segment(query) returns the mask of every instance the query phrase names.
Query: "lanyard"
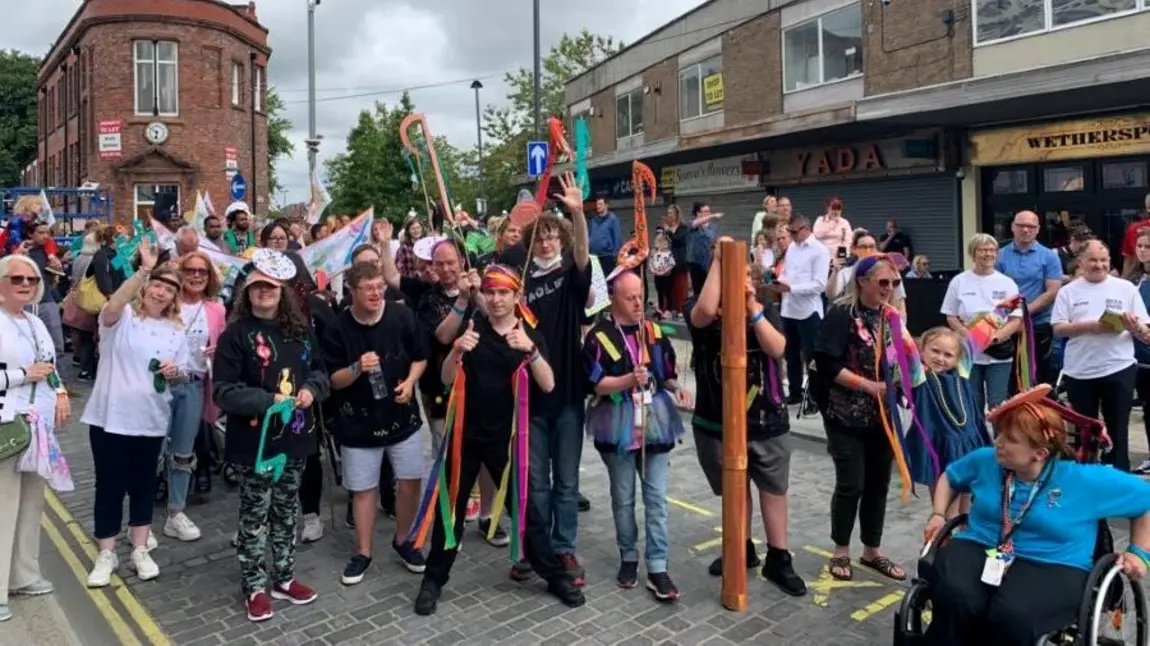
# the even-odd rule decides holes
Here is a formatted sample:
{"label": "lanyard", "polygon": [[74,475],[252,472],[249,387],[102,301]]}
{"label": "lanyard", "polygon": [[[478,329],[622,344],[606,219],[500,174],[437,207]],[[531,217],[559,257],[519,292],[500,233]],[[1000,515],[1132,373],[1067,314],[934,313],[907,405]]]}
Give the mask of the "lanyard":
{"label": "lanyard", "polygon": [[635,342],[634,350],[629,342],[628,336],[619,324],[615,322],[615,327],[619,333],[626,351],[631,360],[633,370],[643,364],[644,344],[641,338],[642,321],[640,322],[639,327],[633,337]]}
{"label": "lanyard", "polygon": [[1053,476],[1055,462],[1051,461],[1044,467],[1043,472],[1033,486],[1026,501],[1016,517],[1012,518],[1010,512],[1011,503],[1015,492],[1015,475],[1013,471],[1007,471],[1004,481],[1002,505],[1002,530],[1000,535],[999,550],[1006,553],[1013,553],[1013,547],[1012,534],[1022,523],[1041,489],[1045,488]]}

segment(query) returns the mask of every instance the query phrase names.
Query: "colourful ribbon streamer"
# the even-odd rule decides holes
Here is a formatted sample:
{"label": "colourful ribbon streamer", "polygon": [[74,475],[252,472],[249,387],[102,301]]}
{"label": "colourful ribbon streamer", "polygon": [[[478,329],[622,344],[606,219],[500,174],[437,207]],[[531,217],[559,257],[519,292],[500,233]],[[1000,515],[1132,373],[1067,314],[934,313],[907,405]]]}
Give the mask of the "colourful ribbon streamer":
{"label": "colourful ribbon streamer", "polygon": [[1003,321],[1007,320],[1016,309],[1021,309],[1022,314],[1021,318],[1022,322],[1019,341],[1016,347],[1015,376],[1019,392],[1028,391],[1037,381],[1037,371],[1035,343],[1032,317],[1027,300],[1021,294],[1001,302],[995,309],[994,314]]}
{"label": "colourful ribbon streamer", "polygon": [[[889,321],[891,341],[890,349],[898,367],[902,391],[906,396],[907,405],[911,415],[913,428],[919,433],[930,455],[936,478],[941,475],[941,461],[934,448],[933,443],[920,420],[914,403],[912,377],[910,367],[911,362],[908,349],[904,341],[904,336],[902,324],[898,311],[893,308],[886,308],[886,315]],[[906,451],[906,432],[902,427],[901,418],[897,415],[893,415],[893,421],[896,429],[899,433],[902,447]]]}
{"label": "colourful ribbon streamer", "polygon": [[529,360],[525,360],[513,374],[512,379],[515,402],[511,436],[509,440],[509,460],[502,476],[500,486],[492,505],[492,520],[487,539],[492,539],[498,528],[504,509],[508,511],[511,528],[509,551],[512,562],[519,562],[524,556],[528,507],[530,414],[529,407],[530,376],[529,371]]}
{"label": "colourful ribbon streamer", "polygon": [[591,138],[589,128],[585,118],[581,117],[576,120],[574,125],[575,135],[575,176],[577,184],[581,187],[584,201],[589,200],[592,195],[591,185],[587,163],[587,158],[591,149]]}
{"label": "colourful ribbon streamer", "polygon": [[[437,504],[445,534],[444,549],[454,549],[457,545],[455,538],[455,510],[457,505],[461,462],[463,414],[463,405],[466,388],[465,372],[459,368],[450,393],[443,435],[439,451],[433,464],[415,519],[405,540],[419,550],[424,545],[433,525]],[[451,458],[450,470],[448,466],[448,454]]]}
{"label": "colourful ribbon streamer", "polygon": [[548,159],[543,173],[540,178],[535,197],[536,203],[542,211],[548,199],[548,193],[554,165],[561,155],[570,158],[575,157],[567,140],[565,128],[559,119],[553,117],[548,120],[549,142],[550,140]]}

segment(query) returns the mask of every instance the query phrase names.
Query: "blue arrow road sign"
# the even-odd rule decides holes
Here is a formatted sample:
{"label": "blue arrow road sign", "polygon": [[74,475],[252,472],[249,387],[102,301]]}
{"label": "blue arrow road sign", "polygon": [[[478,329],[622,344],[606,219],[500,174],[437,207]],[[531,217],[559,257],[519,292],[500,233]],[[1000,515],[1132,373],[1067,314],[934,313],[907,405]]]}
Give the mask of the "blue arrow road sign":
{"label": "blue arrow road sign", "polygon": [[544,172],[549,154],[549,146],[548,142],[542,141],[530,141],[527,145],[527,175],[535,177],[541,176]]}
{"label": "blue arrow road sign", "polygon": [[241,174],[237,173],[233,177],[231,183],[231,196],[233,200],[238,201],[244,199],[247,190],[245,178]]}

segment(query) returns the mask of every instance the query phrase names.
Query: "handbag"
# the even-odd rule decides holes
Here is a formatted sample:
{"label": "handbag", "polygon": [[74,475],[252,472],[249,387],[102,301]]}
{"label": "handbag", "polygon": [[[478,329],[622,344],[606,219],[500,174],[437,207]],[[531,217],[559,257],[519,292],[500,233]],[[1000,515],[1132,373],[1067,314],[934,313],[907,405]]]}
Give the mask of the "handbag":
{"label": "handbag", "polygon": [[[6,461],[19,455],[27,449],[31,441],[31,430],[24,414],[18,413],[12,421],[0,424],[0,461]],[[33,383],[29,400],[29,404],[34,402],[37,383]]]}
{"label": "handbag", "polygon": [[64,298],[62,313],[62,323],[71,328],[91,333],[96,331],[97,325],[96,315],[90,313],[80,308],[76,302],[76,290],[74,290]]}
{"label": "handbag", "polygon": [[75,298],[77,307],[83,311],[94,316],[98,314],[107,301],[107,298],[99,289],[94,276],[88,276],[83,279],[75,291]]}

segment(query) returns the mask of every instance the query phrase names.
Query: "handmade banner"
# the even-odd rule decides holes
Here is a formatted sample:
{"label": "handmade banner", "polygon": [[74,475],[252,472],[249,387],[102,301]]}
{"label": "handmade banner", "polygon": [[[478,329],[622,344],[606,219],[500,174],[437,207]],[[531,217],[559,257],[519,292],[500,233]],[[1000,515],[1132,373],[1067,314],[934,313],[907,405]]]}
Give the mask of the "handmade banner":
{"label": "handmade banner", "polygon": [[591,270],[591,278],[590,303],[585,309],[585,316],[591,317],[607,308],[610,304],[610,295],[607,280],[599,260],[597,256],[592,255],[589,258]]}
{"label": "handmade banner", "polygon": [[303,248],[298,253],[308,270],[318,281],[320,272],[329,279],[351,266],[351,255],[356,247],[367,243],[374,216],[373,208],[368,208],[347,225],[325,239]]}
{"label": "handmade banner", "polygon": [[320,179],[318,165],[312,174],[311,181],[310,198],[305,219],[309,225],[314,225],[319,223],[323,213],[332,202],[332,198]]}

